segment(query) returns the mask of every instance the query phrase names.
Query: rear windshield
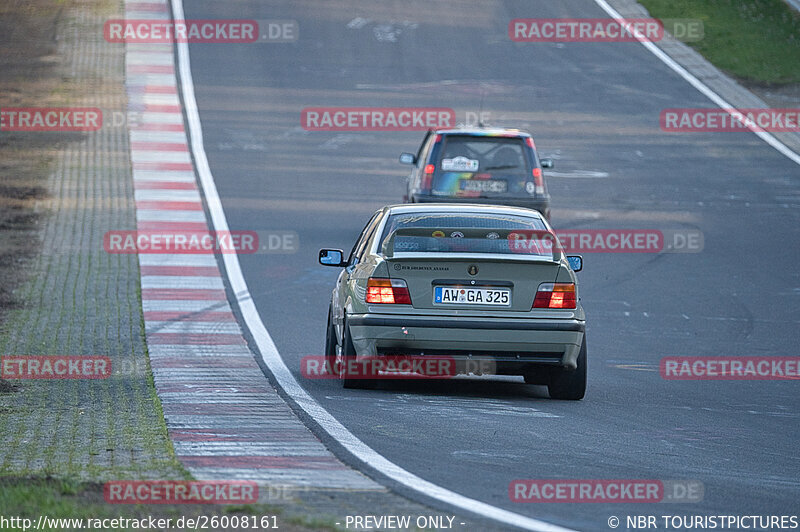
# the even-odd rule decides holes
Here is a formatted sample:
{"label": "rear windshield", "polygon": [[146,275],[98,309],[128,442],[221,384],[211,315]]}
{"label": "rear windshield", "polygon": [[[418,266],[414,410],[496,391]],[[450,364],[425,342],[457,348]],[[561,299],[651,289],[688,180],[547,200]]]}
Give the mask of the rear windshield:
{"label": "rear windshield", "polygon": [[433,179],[431,193],[437,195],[464,197],[479,197],[523,193],[526,189],[526,184],[532,180],[531,168],[526,145],[521,137],[504,137],[447,135],[434,163],[436,168]]}
{"label": "rear windshield", "polygon": [[530,237],[530,231],[546,231],[546,227],[540,219],[517,215],[446,213],[408,213],[391,215],[386,224],[379,243],[379,250],[385,250],[384,245],[389,246],[392,254],[399,252],[474,253],[528,253],[553,257],[551,250],[545,247],[527,248],[523,250],[519,246],[509,245],[509,234],[520,232]]}

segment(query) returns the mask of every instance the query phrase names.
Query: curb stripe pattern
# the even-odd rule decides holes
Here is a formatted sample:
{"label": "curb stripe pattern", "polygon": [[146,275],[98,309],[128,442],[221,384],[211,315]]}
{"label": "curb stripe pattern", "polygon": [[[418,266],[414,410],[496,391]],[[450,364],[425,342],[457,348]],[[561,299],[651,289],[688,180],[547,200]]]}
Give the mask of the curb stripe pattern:
{"label": "curb stripe pattern", "polygon": [[[169,254],[139,254],[141,289],[147,343],[154,378],[170,436],[179,459],[197,480],[254,480],[264,485],[311,489],[338,489],[384,491],[383,487],[340,462],[300,421],[267,380],[250,351],[230,307],[216,259],[213,255]],[[126,80],[131,156],[139,231],[209,231],[189,151],[177,89],[172,45],[126,43]],[[130,1],[125,4],[126,18],[170,19],[166,1]]]}

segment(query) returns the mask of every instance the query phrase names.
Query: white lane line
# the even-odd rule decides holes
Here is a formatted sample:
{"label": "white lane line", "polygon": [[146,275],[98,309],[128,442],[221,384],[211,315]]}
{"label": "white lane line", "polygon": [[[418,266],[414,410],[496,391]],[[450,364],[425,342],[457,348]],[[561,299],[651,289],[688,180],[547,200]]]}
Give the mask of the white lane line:
{"label": "white lane line", "polygon": [[[425,480],[391,462],[360,440],[340,423],[303,389],[286,366],[266,328],[260,318],[243,276],[237,254],[222,254],[228,278],[244,318],[245,323],[253,336],[263,359],[284,391],[331,436],[358,459],[395,481],[410,489],[473,514],[477,514],[502,523],[538,532],[576,532],[569,529],[531,518],[467,497]],[[213,228],[218,231],[230,231],[227,222],[204,149],[201,125],[194,90],[190,66],[189,49],[187,43],[178,43],[178,69],[196,169],[205,194]],[[175,19],[181,20],[185,19],[182,0],[171,0]]]}
{"label": "white lane line", "polygon": [[[734,106],[728,102],[670,57],[653,43],[641,38],[640,43],[659,59],[718,106],[733,116]],[[770,133],[762,131],[757,131],[751,126],[747,126],[751,131],[782,154],[800,166],[800,156],[785,145]],[[624,17],[604,0],[594,0],[597,5],[613,18],[619,20],[624,20]]]}

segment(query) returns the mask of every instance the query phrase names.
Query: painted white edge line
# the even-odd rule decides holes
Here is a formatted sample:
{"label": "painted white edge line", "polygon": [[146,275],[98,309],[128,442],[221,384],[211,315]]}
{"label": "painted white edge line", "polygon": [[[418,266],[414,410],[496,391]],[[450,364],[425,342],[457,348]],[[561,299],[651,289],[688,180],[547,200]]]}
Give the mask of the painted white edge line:
{"label": "painted white edge line", "polygon": [[[642,45],[660,60],[718,106],[735,118],[735,108],[719,95],[670,57],[652,42],[646,40],[644,36],[635,32],[634,34]],[[764,131],[758,131],[745,123],[747,128],[775,149],[800,166],[800,156],[771,134]],[[624,17],[604,0],[594,0],[597,5],[613,18],[619,20],[624,20]]]}
{"label": "painted white edge line", "polygon": [[[243,276],[237,254],[222,254],[228,278],[247,326],[251,333],[264,361],[283,390],[332,437],[357,458],[381,473],[406,487],[432,498],[461,509],[502,523],[537,532],[577,532],[572,530],[514,513],[459,494],[425,480],[407,471],[385,458],[356,437],[310,396],[299,384],[283,361],[272,339],[260,318]],[[177,43],[178,69],[191,139],[191,149],[195,158],[196,168],[207,202],[214,230],[221,232],[228,231],[228,225],[204,149],[201,125],[194,90],[189,60],[188,43]],[[171,0],[174,17],[179,20],[185,19],[182,0]]]}

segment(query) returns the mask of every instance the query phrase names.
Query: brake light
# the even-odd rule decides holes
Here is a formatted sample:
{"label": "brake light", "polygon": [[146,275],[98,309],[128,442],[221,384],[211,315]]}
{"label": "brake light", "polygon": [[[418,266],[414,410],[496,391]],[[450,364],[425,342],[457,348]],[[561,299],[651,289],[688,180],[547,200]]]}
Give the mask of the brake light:
{"label": "brake light", "polygon": [[534,180],[535,189],[535,193],[540,195],[545,193],[543,176],[541,168],[534,168],[532,173]]}
{"label": "brake light", "polygon": [[422,190],[428,190],[431,188],[432,178],[435,171],[435,165],[431,164],[425,165],[421,186]]}
{"label": "brake light", "polygon": [[576,309],[576,300],[575,285],[572,283],[542,283],[538,288],[532,308]]}
{"label": "brake light", "polygon": [[406,282],[401,279],[375,278],[369,278],[367,284],[366,302],[378,304],[411,304],[410,296]]}

